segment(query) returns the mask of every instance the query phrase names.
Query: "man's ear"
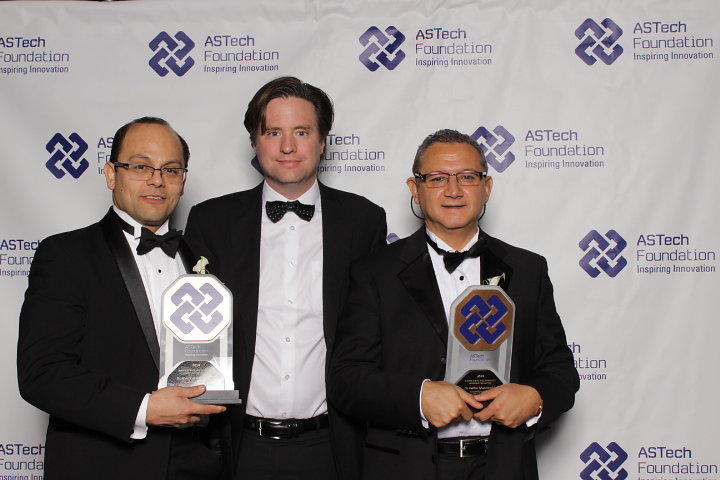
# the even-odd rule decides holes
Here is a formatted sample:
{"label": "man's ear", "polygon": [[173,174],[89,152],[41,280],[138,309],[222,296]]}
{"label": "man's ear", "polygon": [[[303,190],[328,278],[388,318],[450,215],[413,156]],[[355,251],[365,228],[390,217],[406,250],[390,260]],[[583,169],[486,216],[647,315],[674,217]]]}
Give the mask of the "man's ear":
{"label": "man's ear", "polygon": [[413,177],[409,177],[406,181],[406,183],[408,187],[413,198],[413,201],[417,204],[419,204],[417,186],[416,182],[417,180]]}
{"label": "man's ear", "polygon": [[109,190],[114,190],[115,186],[115,180],[116,172],[114,166],[110,162],[106,162],[103,168],[104,175],[106,180],[106,184]]}
{"label": "man's ear", "polygon": [[493,186],[493,178],[489,176],[485,178],[485,186],[484,184],[485,192],[485,197],[486,195],[485,201],[487,202],[490,198]]}

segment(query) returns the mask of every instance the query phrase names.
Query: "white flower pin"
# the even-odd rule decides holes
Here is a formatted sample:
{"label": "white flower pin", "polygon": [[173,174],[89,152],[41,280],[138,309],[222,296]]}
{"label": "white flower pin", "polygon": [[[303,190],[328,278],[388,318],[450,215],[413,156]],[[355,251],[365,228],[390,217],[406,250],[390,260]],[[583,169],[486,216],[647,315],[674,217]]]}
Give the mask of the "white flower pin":
{"label": "white flower pin", "polygon": [[501,275],[486,279],[485,283],[486,285],[495,286],[499,286],[501,282],[505,280],[505,273],[501,274]]}
{"label": "white flower pin", "polygon": [[208,259],[204,256],[200,256],[200,258],[192,269],[196,274],[206,274],[206,268],[209,263]]}

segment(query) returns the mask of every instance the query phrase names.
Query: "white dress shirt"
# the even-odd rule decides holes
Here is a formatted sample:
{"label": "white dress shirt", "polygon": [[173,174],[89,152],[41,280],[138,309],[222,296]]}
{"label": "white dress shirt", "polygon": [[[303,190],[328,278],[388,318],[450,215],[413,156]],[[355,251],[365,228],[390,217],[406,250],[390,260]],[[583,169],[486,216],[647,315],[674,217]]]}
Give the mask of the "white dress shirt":
{"label": "white dress shirt", "polygon": [[[449,322],[451,305],[464,290],[473,285],[481,285],[481,265],[480,258],[465,258],[461,264],[450,274],[444,266],[443,256],[439,254],[428,244],[427,246],[442,299],[447,321]],[[484,422],[474,419],[466,422],[461,418],[438,430],[438,438],[446,438],[480,436],[486,436],[490,434],[492,422]],[[431,231],[427,230],[428,236],[434,241],[440,249],[452,252],[456,251]],[[460,251],[468,251],[479,239],[479,230],[475,235]],[[540,416],[536,416],[525,422],[529,426],[534,425]],[[421,411],[423,424],[427,429],[427,420]]]}
{"label": "white dress shirt", "polygon": [[266,418],[310,418],[327,412],[325,377],[326,347],[323,328],[323,258],[322,213],[318,181],[298,199],[302,204],[315,204],[315,213],[310,221],[301,220],[294,212],[287,212],[279,222],[273,224],[266,215],[265,205],[266,201],[289,201],[265,183],[262,192],[262,205],[263,211],[261,224],[259,291],[255,351],[246,411],[250,415]]}
{"label": "white dress shirt", "polygon": [[[125,212],[113,205],[114,211],[120,218],[134,228],[134,234],[123,232],[131,250],[142,280],[150,307],[157,337],[160,338],[160,330],[162,295],[166,288],[182,274],[186,273],[180,255],[176,254],[175,258],[168,257],[160,248],[156,248],[143,255],[138,255],[136,251],[140,237],[142,225]],[[146,415],[150,393],[147,393],[144,398],[139,408],[131,438],[136,440],[145,438],[147,434]],[[161,235],[168,232],[170,222],[166,221],[155,233]]]}

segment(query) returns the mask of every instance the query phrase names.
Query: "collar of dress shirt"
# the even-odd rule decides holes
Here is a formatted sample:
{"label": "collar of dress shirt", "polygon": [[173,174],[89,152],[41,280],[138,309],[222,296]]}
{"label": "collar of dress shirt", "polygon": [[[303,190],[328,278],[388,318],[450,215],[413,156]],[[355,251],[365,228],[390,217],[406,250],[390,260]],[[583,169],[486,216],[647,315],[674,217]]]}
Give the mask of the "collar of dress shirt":
{"label": "collar of dress shirt", "polygon": [[[437,244],[439,248],[447,251],[452,252],[457,251],[451,247],[446,243],[438,236],[428,229],[426,229],[426,232],[430,238],[432,240]],[[463,252],[468,250],[478,241],[479,237],[479,228],[476,233],[461,250],[457,250]],[[433,253],[438,254],[429,244],[427,246],[431,254]]]}
{"label": "collar of dress shirt", "polygon": [[[142,225],[127,213],[118,208],[117,206],[113,205],[113,209],[118,216],[134,228],[134,234],[133,236],[136,240],[140,238]],[[167,219],[158,229],[155,233],[158,235],[163,235],[169,231],[169,219]]]}
{"label": "collar of dress shirt", "polygon": [[[297,199],[301,203],[311,205],[315,205],[315,212],[321,211],[320,192],[319,185],[316,178],[313,185]],[[262,204],[264,209],[265,202],[270,201],[291,201],[275,190],[266,182],[264,181],[262,193]]]}

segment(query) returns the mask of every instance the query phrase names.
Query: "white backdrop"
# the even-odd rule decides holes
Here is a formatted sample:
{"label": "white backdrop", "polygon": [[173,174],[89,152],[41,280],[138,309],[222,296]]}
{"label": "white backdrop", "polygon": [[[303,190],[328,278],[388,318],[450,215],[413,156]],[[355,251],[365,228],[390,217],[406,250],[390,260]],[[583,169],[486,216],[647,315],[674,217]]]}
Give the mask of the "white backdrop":
{"label": "white backdrop", "polygon": [[260,180],[248,162],[253,155],[241,120],[248,101],[260,85],[280,75],[295,75],[326,90],[335,101],[337,117],[321,177],[329,185],[362,194],[386,208],[390,232],[403,238],[416,228],[405,183],[416,147],[429,132],[449,127],[477,136],[488,151],[496,186],[483,225],[491,234],[547,256],[557,304],[583,380],[575,408],[539,441],[540,474],[545,479],[719,479],[717,403],[720,329],[714,301],[718,285],[718,223],[720,124],[719,8],[715,0],[593,1],[562,0],[404,1],[277,0],[273,2],[159,1],[135,2],[3,2],[0,6],[0,310],[5,333],[0,340],[0,370],[5,386],[0,392],[0,480],[40,478],[46,416],[24,402],[17,393],[15,365],[18,314],[36,242],[51,234],[91,224],[105,212],[111,199],[100,173],[116,128],[144,114],[166,118],[187,140],[192,150],[188,186],[175,220],[181,228],[190,206],[207,198],[250,187]]}

